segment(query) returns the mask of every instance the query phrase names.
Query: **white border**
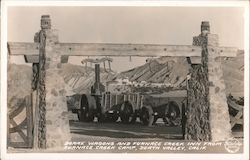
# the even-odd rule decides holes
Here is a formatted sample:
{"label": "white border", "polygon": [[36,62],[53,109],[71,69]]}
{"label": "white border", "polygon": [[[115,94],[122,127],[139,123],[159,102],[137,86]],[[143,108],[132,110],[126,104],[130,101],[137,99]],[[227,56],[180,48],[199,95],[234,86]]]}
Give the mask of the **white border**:
{"label": "white border", "polygon": [[[152,159],[180,159],[201,160],[215,159],[232,160],[230,159],[239,160],[248,159],[249,155],[249,115],[249,47],[249,1],[16,1],[10,0],[12,1],[2,1],[1,8],[1,41],[1,87],[1,134],[1,159],[21,159],[25,160],[32,159],[70,159],[68,160],[77,159],[137,159],[142,159],[142,158],[147,160]],[[21,153],[7,153],[6,146],[6,117],[7,109],[6,105],[7,93],[7,45],[7,6],[175,6],[198,7],[204,6],[205,7],[244,7],[245,11],[244,38],[244,50],[245,54],[244,61],[245,65],[244,80],[244,93],[245,97],[244,118],[245,125],[244,126],[244,154],[168,154],[138,154],[140,153],[134,154],[100,154],[102,153],[95,154],[73,153],[62,153],[58,154],[54,153],[27,153],[29,154]]]}

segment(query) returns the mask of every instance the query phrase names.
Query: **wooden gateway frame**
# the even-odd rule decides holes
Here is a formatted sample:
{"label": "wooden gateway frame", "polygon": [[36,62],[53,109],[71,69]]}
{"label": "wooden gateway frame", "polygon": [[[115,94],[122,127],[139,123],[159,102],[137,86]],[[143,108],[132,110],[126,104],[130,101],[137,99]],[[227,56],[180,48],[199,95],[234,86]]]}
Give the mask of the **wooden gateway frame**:
{"label": "wooden gateway frame", "polygon": [[[34,146],[40,148],[53,148],[53,146],[61,144],[70,138],[69,136],[64,139],[61,138],[69,133],[69,127],[62,127],[66,122],[67,117],[61,118],[67,110],[66,104],[62,107],[58,105],[53,106],[52,103],[57,103],[52,99],[47,99],[47,97],[54,97],[53,93],[57,93],[57,98],[61,100],[65,99],[64,88],[60,86],[55,87],[54,78],[61,78],[57,73],[62,63],[67,63],[69,56],[125,56],[158,57],[162,56],[177,57],[186,57],[192,69],[191,77],[189,80],[190,91],[188,93],[188,101],[194,104],[188,103],[189,113],[188,111],[186,130],[187,140],[210,141],[220,141],[230,137],[231,133],[230,120],[228,112],[228,106],[226,101],[225,86],[222,74],[221,64],[217,60],[221,57],[234,57],[238,54],[238,49],[233,47],[220,47],[218,44],[218,35],[210,34],[210,29],[209,22],[202,22],[200,35],[193,38],[193,45],[166,45],[144,44],[108,44],[68,43],[59,43],[57,30],[51,29],[51,21],[49,15],[43,15],[41,21],[41,30],[35,34],[35,43],[8,42],[8,51],[10,56],[24,56],[27,63],[32,63],[37,65],[39,75],[38,82],[41,86],[37,88],[39,104],[35,106],[35,110],[39,110],[38,116],[34,126],[41,129],[34,128]],[[53,137],[55,133],[43,131],[46,127],[60,130],[62,134],[56,139],[49,139],[49,137]],[[220,107],[225,112],[224,119],[220,119],[221,115],[216,110]],[[62,112],[55,116],[51,110],[55,110],[55,107]],[[204,121],[196,117],[198,112],[202,114]],[[215,80],[215,76],[221,78],[221,83]],[[60,126],[54,124],[55,119],[60,122]],[[201,97],[206,104],[201,106]],[[215,99],[210,97],[216,97],[218,103],[214,104]],[[213,110],[211,115],[207,114],[209,110]],[[225,124],[224,126],[218,126],[219,122]],[[10,119],[13,125],[13,114]],[[218,92],[214,92],[215,88],[219,88]],[[50,77],[45,74],[50,72]],[[45,124],[47,120],[51,124]],[[49,110],[45,113],[45,108]],[[201,77],[205,79],[196,79]],[[61,127],[65,129],[61,131]],[[10,129],[11,133],[14,130]],[[48,113],[50,116],[46,116]],[[47,119],[49,117],[52,119]]]}

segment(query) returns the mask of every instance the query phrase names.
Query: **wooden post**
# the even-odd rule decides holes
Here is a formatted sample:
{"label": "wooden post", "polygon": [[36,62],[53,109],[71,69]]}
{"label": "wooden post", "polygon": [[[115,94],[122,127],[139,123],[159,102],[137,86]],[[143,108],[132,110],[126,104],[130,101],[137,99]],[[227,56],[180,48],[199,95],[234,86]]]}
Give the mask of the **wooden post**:
{"label": "wooden post", "polygon": [[118,103],[118,96],[119,95],[115,94],[115,105],[119,104]]}
{"label": "wooden post", "polygon": [[105,72],[106,71],[105,60],[103,63],[104,67]]}
{"label": "wooden post", "polygon": [[109,69],[109,71],[113,71],[111,69],[111,65],[110,61],[108,61]]}
{"label": "wooden post", "polygon": [[33,118],[32,101],[33,96],[31,92],[31,94],[30,97],[26,97],[25,102],[26,100],[26,109],[27,125],[27,133],[28,147],[32,148],[33,146]]}
{"label": "wooden post", "polygon": [[[39,107],[38,109],[39,102],[38,100],[39,94],[38,90],[33,91],[36,93],[34,94],[35,100],[33,112],[34,113],[33,120],[34,125],[33,134],[33,147],[35,150],[39,149],[38,144],[38,131],[39,121],[37,117],[38,117],[39,113]],[[38,84],[37,85],[38,87]]]}
{"label": "wooden post", "polygon": [[101,102],[101,106],[103,107],[105,103],[105,93],[102,93],[102,95],[101,99],[102,97]]}
{"label": "wooden post", "polygon": [[108,99],[107,92],[105,95],[105,102],[104,109],[105,111],[107,107],[107,103]]}
{"label": "wooden post", "polygon": [[9,128],[10,130],[10,125],[9,114],[7,114],[7,147],[10,146],[10,141],[11,141],[10,137],[10,133]]}
{"label": "wooden post", "polygon": [[131,101],[131,94],[128,94],[128,101]]}
{"label": "wooden post", "polygon": [[112,94],[110,94],[109,101],[110,99],[109,108],[110,110],[112,106]]}
{"label": "wooden post", "polygon": [[141,95],[140,105],[140,109],[143,107],[144,95]]}
{"label": "wooden post", "polygon": [[136,109],[139,109],[140,107],[140,96],[141,98],[140,93],[137,93],[136,100]]}

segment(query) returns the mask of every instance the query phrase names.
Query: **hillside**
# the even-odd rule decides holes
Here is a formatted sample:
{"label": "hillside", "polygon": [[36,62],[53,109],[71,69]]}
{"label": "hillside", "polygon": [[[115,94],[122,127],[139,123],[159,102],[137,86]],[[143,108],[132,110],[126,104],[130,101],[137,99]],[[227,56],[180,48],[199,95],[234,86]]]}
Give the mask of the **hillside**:
{"label": "hillside", "polygon": [[[185,87],[186,83],[186,77],[189,72],[190,66],[187,62],[186,58],[160,57],[162,58],[152,59],[149,60],[143,65],[135,68],[128,71],[123,72],[117,75],[116,79],[127,79],[132,82],[137,82],[158,83],[163,83],[173,87],[174,88]],[[221,59],[222,66],[226,87],[226,93],[229,94],[231,93],[234,97],[244,97],[244,52],[239,50],[237,57],[231,58],[227,58]]]}
{"label": "hillside", "polygon": [[8,104],[8,108],[13,109],[17,107],[23,100],[26,96],[30,95],[31,91],[32,71],[31,67],[30,67],[26,65],[21,65],[12,64],[8,65],[7,79],[8,83],[7,100]]}
{"label": "hillside", "polygon": [[150,59],[143,65],[135,68],[131,70],[120,73],[116,78],[119,79],[123,79],[128,78],[130,82],[131,81],[135,81],[140,82],[144,81],[148,83],[164,83],[170,85],[168,86],[176,87],[180,86],[185,80],[187,74],[188,74],[190,66],[187,61],[186,58],[161,57],[161,58],[154,59]]}
{"label": "hillside", "polygon": [[[105,85],[107,81],[111,81],[116,82],[122,80],[126,80],[126,83],[132,84],[141,87],[140,84],[144,87],[143,89],[148,91],[150,87],[148,84],[154,83],[159,89],[163,83],[165,88],[169,87],[172,88],[185,87],[185,80],[190,68],[185,58],[178,58],[162,57],[155,59],[150,59],[143,65],[127,71],[118,74],[113,72],[107,72],[101,69],[101,82]],[[30,94],[31,89],[32,73],[32,68],[28,66],[24,65],[20,65],[10,64],[8,67],[8,106],[11,108],[15,106],[26,96]],[[244,97],[244,54],[241,50],[235,58],[226,58],[222,59],[222,68],[224,73],[224,77],[226,85],[226,90],[227,94],[231,93],[235,97]],[[61,74],[64,78],[65,82],[72,88],[74,93],[90,93],[90,88],[94,82],[94,68],[87,68],[82,66],[70,64],[63,64]]]}
{"label": "hillside", "polygon": [[[62,68],[62,72],[61,74],[64,78],[65,82],[73,89],[73,92],[78,93],[90,93],[90,89],[93,84],[94,84],[95,78],[94,68],[89,67],[85,67],[77,65],[67,64],[63,64]],[[116,74],[117,73],[112,72],[108,72],[104,71],[101,67],[100,73],[101,71],[100,76],[101,82],[102,82],[104,86],[106,82],[112,80]]]}
{"label": "hillside", "polygon": [[[95,78],[94,68],[87,67],[87,68],[82,66],[69,64],[63,64],[62,67],[62,72],[60,73],[64,78],[65,82],[72,88],[75,93],[87,93],[90,88],[93,85]],[[8,71],[8,93],[12,96],[18,97],[22,98],[29,94],[31,90],[32,74],[32,69],[30,66],[24,65],[9,64]],[[102,83],[105,84],[105,82],[113,79],[116,73],[111,72],[113,73],[105,72],[102,68],[101,71],[101,75],[100,73]]]}
{"label": "hillside", "polygon": [[236,58],[227,58],[223,60],[222,61],[222,67],[225,81],[226,85],[226,90],[227,94],[231,93],[234,97],[243,97],[244,95],[244,53],[243,51],[239,51]]}

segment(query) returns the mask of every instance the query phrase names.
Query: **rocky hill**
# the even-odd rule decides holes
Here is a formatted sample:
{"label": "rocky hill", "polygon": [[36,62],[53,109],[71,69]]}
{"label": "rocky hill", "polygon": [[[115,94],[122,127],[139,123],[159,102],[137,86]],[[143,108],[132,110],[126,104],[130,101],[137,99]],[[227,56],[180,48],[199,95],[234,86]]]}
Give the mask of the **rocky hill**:
{"label": "rocky hill", "polygon": [[[155,59],[150,59],[143,65],[135,68],[128,71],[123,72],[117,75],[116,79],[127,79],[130,81],[153,83],[163,83],[168,85],[174,88],[185,88],[186,82],[186,77],[189,72],[190,66],[187,62],[186,58],[178,57],[180,58],[166,57],[163,57]],[[226,85],[226,90],[227,94],[231,94],[235,97],[244,97],[244,52],[239,50],[237,57],[231,58],[222,58],[221,60],[223,72]]]}
{"label": "rocky hill", "polygon": [[186,58],[161,57],[162,58],[152,59],[148,59],[146,63],[146,64],[143,65],[135,68],[131,70],[120,73],[120,74],[115,78],[120,79],[128,78],[130,82],[131,81],[135,81],[140,82],[144,81],[148,83],[164,83],[170,85],[168,86],[177,87],[181,85],[182,85],[186,78],[186,76],[189,72],[190,65],[188,63],[186,59]]}
{"label": "rocky hill", "polygon": [[[64,78],[65,82],[72,88],[73,92],[80,94],[83,93],[90,93],[91,86],[93,85],[95,81],[95,77],[94,68],[81,66],[77,65],[67,64],[63,64],[62,68],[62,72],[61,74]],[[110,81],[115,77],[116,73],[112,72],[108,72],[101,68],[100,71],[100,79],[104,86],[107,81]]]}

